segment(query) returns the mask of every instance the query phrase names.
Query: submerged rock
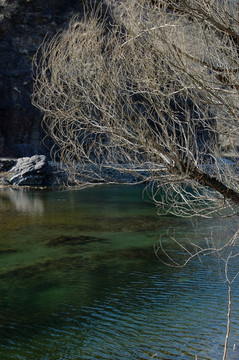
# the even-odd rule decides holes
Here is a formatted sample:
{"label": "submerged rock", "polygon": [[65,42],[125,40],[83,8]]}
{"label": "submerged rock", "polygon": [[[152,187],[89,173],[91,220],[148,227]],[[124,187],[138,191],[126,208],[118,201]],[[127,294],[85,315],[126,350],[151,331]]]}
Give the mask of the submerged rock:
{"label": "submerged rock", "polygon": [[92,236],[81,235],[76,237],[72,236],[61,236],[54,239],[50,241],[47,245],[51,247],[52,246],[61,246],[70,245],[70,246],[83,245],[92,242],[97,242],[102,241],[104,240],[99,238]]}
{"label": "submerged rock", "polygon": [[148,248],[142,247],[143,248],[138,247],[134,247],[126,249],[120,249],[107,251],[99,255],[96,255],[94,259],[99,261],[107,259],[111,259],[123,261],[126,260],[126,261],[133,260],[133,261],[137,260],[141,260],[145,261],[149,260],[151,261],[156,258],[155,255],[154,251],[153,246],[149,246]]}
{"label": "submerged rock", "polygon": [[0,255],[2,254],[6,254],[15,253],[18,251],[16,249],[8,248],[5,249],[1,248],[0,249]]}

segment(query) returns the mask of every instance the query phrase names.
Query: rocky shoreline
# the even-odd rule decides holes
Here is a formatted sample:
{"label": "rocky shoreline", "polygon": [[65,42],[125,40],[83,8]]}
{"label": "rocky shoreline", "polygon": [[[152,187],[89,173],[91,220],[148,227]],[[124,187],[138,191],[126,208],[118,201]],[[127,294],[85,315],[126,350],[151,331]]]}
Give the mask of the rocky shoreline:
{"label": "rocky shoreline", "polygon": [[[0,188],[35,188],[40,189],[52,187],[59,187],[67,184],[68,185],[75,186],[77,182],[69,181],[69,175],[66,170],[63,170],[58,164],[48,160],[45,155],[35,155],[31,157],[24,157],[16,159],[12,158],[0,158]],[[125,172],[122,173],[119,171],[110,167],[106,167],[102,169],[97,168],[92,166],[86,167],[84,172],[82,171],[80,183],[88,185],[90,180],[94,184],[104,183],[105,178],[108,182],[120,184],[132,184],[141,182],[140,170],[138,176],[129,174]],[[95,178],[91,179],[94,172]]]}
{"label": "rocky shoreline", "polygon": [[0,158],[0,187],[35,187],[39,188],[51,186],[56,186],[62,184],[66,179],[66,174],[63,174],[58,171],[56,166],[52,162],[48,161],[45,155],[35,155],[31,157],[24,157],[16,159],[12,158]]}
{"label": "rocky shoreline", "polygon": [[[97,167],[97,165],[88,164],[83,167],[79,164],[78,181],[70,180],[71,177],[66,168],[62,168],[58,163],[48,160],[45,155],[35,155],[31,157],[13,158],[0,158],[0,189],[7,188],[35,188],[40,189],[67,186],[76,186],[80,184],[82,188],[89,185],[108,183],[123,184],[135,184],[144,183],[150,181],[150,175],[146,168],[142,168],[142,166],[136,167],[134,172],[130,171],[127,171],[128,166],[125,164],[121,171],[113,166],[107,166]],[[235,166],[238,162],[238,158],[226,154],[221,160],[221,166]],[[164,171],[163,165],[158,171]]]}

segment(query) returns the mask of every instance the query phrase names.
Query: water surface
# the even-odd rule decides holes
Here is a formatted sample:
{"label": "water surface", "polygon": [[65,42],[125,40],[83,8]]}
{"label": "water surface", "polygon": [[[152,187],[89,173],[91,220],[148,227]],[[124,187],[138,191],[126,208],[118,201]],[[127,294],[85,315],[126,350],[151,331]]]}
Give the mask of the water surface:
{"label": "water surface", "polygon": [[[211,221],[201,220],[193,224],[189,220],[172,217],[158,217],[154,206],[148,199],[142,199],[142,187],[109,186],[92,188],[82,191],[34,191],[6,190],[0,192],[0,359],[55,359],[60,360],[83,359],[120,359],[195,359],[195,354],[201,359],[222,359],[227,317],[227,288],[220,276],[216,259],[205,260],[203,265],[198,261],[193,261],[186,268],[178,269],[164,265],[156,258],[153,245],[161,238],[165,239],[171,254],[180,259],[182,254],[169,237],[174,235],[182,244],[189,240],[202,242],[210,235]],[[233,315],[230,347],[238,341],[239,330],[238,321],[238,291],[236,285],[233,289]],[[215,221],[213,234],[222,240],[226,235]]]}

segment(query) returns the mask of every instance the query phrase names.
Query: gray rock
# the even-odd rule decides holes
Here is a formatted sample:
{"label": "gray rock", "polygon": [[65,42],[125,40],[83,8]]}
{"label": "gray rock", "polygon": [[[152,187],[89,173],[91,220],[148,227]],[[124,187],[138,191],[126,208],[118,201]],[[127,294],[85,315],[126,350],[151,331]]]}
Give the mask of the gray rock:
{"label": "gray rock", "polygon": [[31,157],[24,157],[18,159],[16,165],[10,171],[14,174],[10,179],[10,184],[15,185],[28,185],[32,186],[45,184],[43,183],[46,177],[48,169],[48,163],[44,155],[35,155]]}
{"label": "gray rock", "polygon": [[6,186],[10,185],[9,180],[5,177],[0,177],[0,187],[1,185]]}
{"label": "gray rock", "polygon": [[0,160],[0,172],[6,172],[10,170],[16,163],[17,161],[16,159],[2,158]]}

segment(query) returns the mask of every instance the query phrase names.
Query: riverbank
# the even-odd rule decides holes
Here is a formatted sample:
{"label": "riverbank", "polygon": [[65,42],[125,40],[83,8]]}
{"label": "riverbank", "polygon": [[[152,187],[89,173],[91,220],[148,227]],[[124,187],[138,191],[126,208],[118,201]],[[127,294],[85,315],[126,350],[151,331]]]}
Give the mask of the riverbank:
{"label": "riverbank", "polygon": [[[92,184],[100,184],[105,183],[128,184],[140,183],[147,173],[141,168],[136,169],[134,174],[130,174],[126,171],[122,171],[112,166],[99,167],[91,164],[84,166],[78,165],[76,178],[70,176],[70,172],[69,169],[61,167],[58,163],[48,160],[44,155],[35,155],[31,157],[25,157],[16,159],[12,158],[0,158],[0,188],[20,188],[33,188],[42,189],[50,187],[58,187],[66,185],[75,186],[82,184],[82,186]],[[126,170],[127,165],[125,165],[123,170]]]}
{"label": "riverbank", "polygon": [[[78,165],[74,168],[63,167],[58,163],[48,160],[45,155],[35,155],[31,157],[24,157],[16,159],[12,158],[0,158],[0,188],[33,188],[42,189],[51,187],[76,186],[86,187],[90,185],[107,183],[118,184],[138,184],[153,181],[152,176],[152,169],[148,163],[146,167],[141,165],[135,166],[134,169],[127,164],[115,166],[111,165],[98,166],[93,164]],[[223,167],[226,166],[234,166],[238,163],[238,159],[230,156],[224,156],[217,164]],[[164,166],[159,164],[154,170],[155,174],[165,171]]]}
{"label": "riverbank", "polygon": [[54,164],[46,159],[46,156],[42,155],[35,155],[31,157],[24,157],[16,159],[12,158],[0,158],[0,188],[12,187],[14,188],[23,187],[40,188],[44,188],[50,186],[56,186],[62,184],[66,179],[66,174],[64,174],[58,169],[56,164]]}

